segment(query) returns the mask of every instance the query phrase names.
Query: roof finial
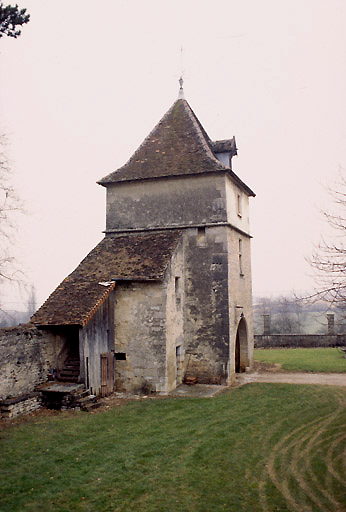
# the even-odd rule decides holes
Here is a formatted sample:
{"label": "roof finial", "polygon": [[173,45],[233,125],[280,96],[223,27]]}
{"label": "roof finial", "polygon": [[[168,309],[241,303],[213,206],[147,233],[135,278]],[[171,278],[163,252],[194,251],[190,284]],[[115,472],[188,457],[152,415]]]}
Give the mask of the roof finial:
{"label": "roof finial", "polygon": [[178,99],[184,99],[183,83],[183,79],[184,78],[180,77],[179,82],[180,86]]}
{"label": "roof finial", "polygon": [[183,77],[182,79],[183,73],[183,48],[181,45],[180,54],[180,69],[181,67],[180,73],[180,77],[179,81],[180,87],[178,99],[184,99],[183,82]]}

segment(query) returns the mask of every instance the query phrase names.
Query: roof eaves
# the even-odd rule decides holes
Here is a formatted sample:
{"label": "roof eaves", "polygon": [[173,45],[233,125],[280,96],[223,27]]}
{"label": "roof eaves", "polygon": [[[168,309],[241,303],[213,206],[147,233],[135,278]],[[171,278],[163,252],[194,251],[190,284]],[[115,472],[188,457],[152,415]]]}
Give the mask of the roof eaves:
{"label": "roof eaves", "polygon": [[102,297],[98,300],[91,310],[82,317],[80,326],[81,325],[83,327],[87,324],[92,317],[114,289],[117,283],[113,282],[112,283],[108,285],[106,290]]}
{"label": "roof eaves", "polygon": [[237,175],[230,169],[228,169],[228,174],[231,179],[241,188],[246,192],[248,196],[255,197],[256,195]]}

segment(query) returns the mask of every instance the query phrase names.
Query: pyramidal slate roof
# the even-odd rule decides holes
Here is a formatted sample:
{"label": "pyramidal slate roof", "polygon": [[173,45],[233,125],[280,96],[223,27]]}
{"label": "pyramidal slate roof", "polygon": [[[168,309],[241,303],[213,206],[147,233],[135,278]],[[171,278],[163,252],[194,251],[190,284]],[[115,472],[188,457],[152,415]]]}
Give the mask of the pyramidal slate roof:
{"label": "pyramidal slate roof", "polygon": [[212,142],[185,99],[178,99],[172,106],[124,166],[104,177],[98,183],[104,186],[114,183],[129,181],[178,176],[194,175],[218,172],[228,172],[235,181],[250,195],[255,195],[235,174],[231,169],[219,161],[215,155],[216,151],[229,151],[233,157],[237,152],[234,138],[229,140]]}
{"label": "pyramidal slate roof", "polygon": [[117,280],[162,281],[168,265],[181,236],[181,230],[171,230],[162,232],[106,236],[86,257],[72,273],[62,282],[33,316],[30,321],[37,325],[85,325],[116,285]]}

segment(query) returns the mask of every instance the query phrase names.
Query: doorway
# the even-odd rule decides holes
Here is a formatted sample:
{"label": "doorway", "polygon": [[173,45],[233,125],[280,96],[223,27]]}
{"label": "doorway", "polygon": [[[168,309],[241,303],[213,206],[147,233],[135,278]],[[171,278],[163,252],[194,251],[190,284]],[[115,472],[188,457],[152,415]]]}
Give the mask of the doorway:
{"label": "doorway", "polygon": [[240,321],[238,327],[236,336],[235,349],[235,372],[238,373],[244,372],[246,368],[249,364],[248,355],[248,343],[247,328],[244,316]]}

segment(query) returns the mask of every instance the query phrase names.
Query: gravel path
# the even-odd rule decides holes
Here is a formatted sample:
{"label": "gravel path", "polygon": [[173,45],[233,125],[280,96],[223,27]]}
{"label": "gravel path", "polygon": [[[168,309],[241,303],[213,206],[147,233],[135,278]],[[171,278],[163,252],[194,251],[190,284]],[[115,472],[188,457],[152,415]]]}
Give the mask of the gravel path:
{"label": "gravel path", "polygon": [[283,372],[277,371],[273,372],[259,371],[255,371],[252,373],[245,373],[237,375],[236,382],[239,385],[256,382],[265,383],[281,383],[304,384],[317,384],[321,385],[344,386],[346,387],[346,373],[323,373],[289,372]]}

